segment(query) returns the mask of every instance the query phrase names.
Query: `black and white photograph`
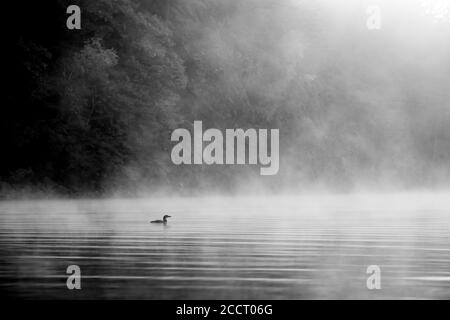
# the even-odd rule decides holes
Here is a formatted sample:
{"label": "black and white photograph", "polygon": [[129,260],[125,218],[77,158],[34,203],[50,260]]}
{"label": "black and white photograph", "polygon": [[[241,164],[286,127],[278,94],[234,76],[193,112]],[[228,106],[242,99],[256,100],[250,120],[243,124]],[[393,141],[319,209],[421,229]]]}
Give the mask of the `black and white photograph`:
{"label": "black and white photograph", "polygon": [[[276,301],[323,300],[450,300],[450,0],[51,0],[33,1],[17,0],[2,4],[3,93],[0,114],[0,298],[24,300],[141,300],[173,301],[163,312],[184,320],[238,315],[247,319],[276,314]],[[201,301],[220,301],[217,307]]]}

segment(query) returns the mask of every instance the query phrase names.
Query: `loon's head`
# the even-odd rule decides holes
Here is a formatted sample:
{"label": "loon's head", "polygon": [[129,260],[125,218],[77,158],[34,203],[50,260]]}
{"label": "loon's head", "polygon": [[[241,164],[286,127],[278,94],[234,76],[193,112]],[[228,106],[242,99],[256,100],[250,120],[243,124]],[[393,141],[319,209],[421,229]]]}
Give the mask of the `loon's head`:
{"label": "loon's head", "polygon": [[169,215],[164,215],[163,218],[163,220],[165,220],[170,217],[172,216]]}

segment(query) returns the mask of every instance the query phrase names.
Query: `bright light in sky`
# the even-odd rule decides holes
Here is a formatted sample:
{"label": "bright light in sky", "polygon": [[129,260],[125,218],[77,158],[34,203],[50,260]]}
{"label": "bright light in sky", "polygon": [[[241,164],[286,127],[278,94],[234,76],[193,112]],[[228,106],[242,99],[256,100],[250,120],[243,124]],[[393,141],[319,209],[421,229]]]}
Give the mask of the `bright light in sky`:
{"label": "bright light in sky", "polygon": [[424,15],[428,15],[433,17],[435,22],[441,22],[450,21],[450,0],[423,0],[422,3],[423,13]]}
{"label": "bright light in sky", "polygon": [[[383,11],[383,9],[401,14],[402,13],[414,11],[419,12],[424,16],[432,16],[436,22],[450,21],[450,0],[317,0],[319,3],[323,3],[327,6],[336,10],[354,7],[361,8],[372,6],[379,6]],[[305,0],[286,0],[289,4],[299,6],[305,3]]]}

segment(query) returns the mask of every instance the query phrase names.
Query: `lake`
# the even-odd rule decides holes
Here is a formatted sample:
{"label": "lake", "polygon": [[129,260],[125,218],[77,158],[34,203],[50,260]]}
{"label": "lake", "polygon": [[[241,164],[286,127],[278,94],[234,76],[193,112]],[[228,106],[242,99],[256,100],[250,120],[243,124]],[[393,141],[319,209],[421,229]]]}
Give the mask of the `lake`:
{"label": "lake", "polygon": [[[2,296],[25,298],[76,299],[382,299],[450,299],[450,196],[443,194],[387,194],[383,195],[349,195],[265,197],[220,197],[78,200],[0,201],[0,285]],[[78,265],[81,270],[81,290],[68,290],[66,269],[70,265]],[[379,266],[381,273],[381,290],[369,290],[365,284],[369,276],[366,271],[369,265]],[[166,213],[172,216],[167,225],[150,224],[149,220],[160,219]]]}

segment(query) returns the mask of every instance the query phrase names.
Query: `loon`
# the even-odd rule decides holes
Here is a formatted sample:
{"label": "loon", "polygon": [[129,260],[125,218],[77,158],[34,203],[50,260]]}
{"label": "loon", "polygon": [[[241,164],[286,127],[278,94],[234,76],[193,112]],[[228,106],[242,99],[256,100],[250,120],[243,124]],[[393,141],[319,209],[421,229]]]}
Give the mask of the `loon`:
{"label": "loon", "polygon": [[167,218],[172,217],[168,215],[164,215],[163,218],[163,220],[156,220],[149,222],[152,223],[162,223],[166,224],[167,222]]}

